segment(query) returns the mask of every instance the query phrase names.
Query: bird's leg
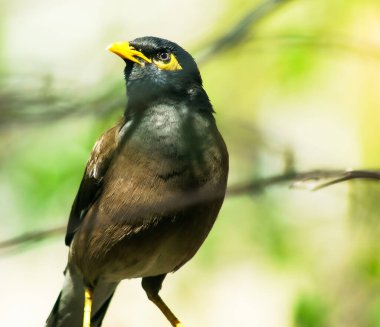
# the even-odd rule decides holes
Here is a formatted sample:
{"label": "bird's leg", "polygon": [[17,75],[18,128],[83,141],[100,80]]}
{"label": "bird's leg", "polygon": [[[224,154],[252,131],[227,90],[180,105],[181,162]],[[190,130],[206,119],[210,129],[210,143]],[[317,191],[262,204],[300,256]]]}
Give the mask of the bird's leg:
{"label": "bird's leg", "polygon": [[157,306],[169,321],[173,327],[184,327],[182,323],[179,320],[164,302],[158,294],[161,288],[164,279],[166,275],[162,275],[150,277],[144,277],[142,280],[142,286],[146,293],[148,298]]}
{"label": "bird's leg", "polygon": [[84,307],[83,326],[84,327],[90,327],[91,325],[91,312],[93,297],[93,290],[91,287],[85,286],[85,291],[84,289],[85,294]]}

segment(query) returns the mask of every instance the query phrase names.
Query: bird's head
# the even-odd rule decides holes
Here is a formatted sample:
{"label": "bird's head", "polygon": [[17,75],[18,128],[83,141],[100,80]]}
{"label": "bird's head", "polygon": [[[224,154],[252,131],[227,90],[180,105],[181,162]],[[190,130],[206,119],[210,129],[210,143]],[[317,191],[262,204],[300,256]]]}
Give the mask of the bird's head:
{"label": "bird's head", "polygon": [[161,95],[169,93],[174,94],[180,94],[186,92],[195,87],[202,87],[202,80],[197,66],[192,56],[177,44],[167,40],[155,37],[142,37],[129,42],[119,42],[111,44],[108,49],[122,58],[126,62],[125,73],[125,77],[127,84],[127,89],[128,95],[144,92],[146,97],[149,94]]}

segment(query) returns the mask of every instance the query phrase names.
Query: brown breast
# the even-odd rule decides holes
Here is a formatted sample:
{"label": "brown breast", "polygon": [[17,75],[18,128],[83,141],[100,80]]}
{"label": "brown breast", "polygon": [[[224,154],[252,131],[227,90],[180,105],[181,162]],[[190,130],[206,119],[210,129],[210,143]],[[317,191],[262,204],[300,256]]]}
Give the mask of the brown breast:
{"label": "brown breast", "polygon": [[70,258],[82,272],[87,280],[94,281],[99,278],[115,281],[130,278],[158,275],[178,269],[194,255],[205,239],[214,223],[224,198],[228,171],[228,154],[222,139],[216,128],[212,130],[213,141],[202,153],[202,158],[173,158],[145,148],[133,140],[122,144],[114,157],[102,182],[103,188],[96,202],[90,209],[75,235],[71,249]]}

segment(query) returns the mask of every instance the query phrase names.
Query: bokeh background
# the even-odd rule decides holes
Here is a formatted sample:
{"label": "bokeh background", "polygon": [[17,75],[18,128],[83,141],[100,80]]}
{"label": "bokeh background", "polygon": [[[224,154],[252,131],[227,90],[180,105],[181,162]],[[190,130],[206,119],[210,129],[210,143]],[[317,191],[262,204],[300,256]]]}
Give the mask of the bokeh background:
{"label": "bokeh background", "polygon": [[[234,186],[289,171],[303,172],[314,169],[380,168],[380,3],[376,0],[320,0],[266,1],[270,5],[259,20],[249,20],[249,14],[263,2],[242,0],[159,0],[153,1],[109,0],[33,0],[1,0],[0,6],[0,240],[65,225],[90,151],[97,137],[121,115],[126,100],[122,72],[124,62],[104,50],[109,43],[145,35],[164,37],[182,45],[198,59],[205,86],[215,108],[217,121],[229,148],[231,161],[229,185]],[[228,197],[213,231],[196,257],[178,272],[166,278],[162,295],[187,326],[326,327],[380,327],[379,186],[375,182],[355,181],[312,192],[304,188],[289,188],[289,183],[271,186],[257,192]],[[67,254],[60,229],[41,240],[0,249],[0,326],[42,326],[57,296],[62,283]],[[138,280],[123,281],[117,291],[103,326],[168,326],[166,320],[146,298]],[[216,40],[238,27],[243,29],[223,47],[211,49]]]}

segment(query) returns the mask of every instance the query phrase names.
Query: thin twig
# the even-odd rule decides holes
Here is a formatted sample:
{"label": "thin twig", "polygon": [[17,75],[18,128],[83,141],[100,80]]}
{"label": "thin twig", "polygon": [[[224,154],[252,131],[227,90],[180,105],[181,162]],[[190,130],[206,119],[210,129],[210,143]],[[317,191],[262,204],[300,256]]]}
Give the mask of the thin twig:
{"label": "thin twig", "polygon": [[28,232],[18,236],[5,240],[0,242],[0,249],[5,249],[10,248],[21,245],[27,243],[37,242],[57,235],[61,235],[66,229],[66,226],[57,226],[59,227],[55,227],[43,230],[36,231],[32,232]]}
{"label": "thin twig", "polygon": [[380,57],[380,48],[374,43],[365,42],[361,40],[342,34],[325,35],[321,36],[317,34],[306,34],[302,33],[292,34],[287,33],[285,34],[277,34],[259,35],[261,36],[254,35],[245,41],[248,42],[257,48],[267,48],[276,50],[279,47],[298,47],[322,49],[331,51],[337,51],[379,61]]}
{"label": "thin twig", "polygon": [[203,50],[199,53],[196,57],[198,63],[202,63],[225,50],[233,47],[244,41],[247,34],[251,31],[252,27],[268,16],[280,6],[290,1],[288,0],[264,0],[258,5],[257,5],[252,9],[235,24],[232,28],[222,35]]}
{"label": "thin twig", "polygon": [[[264,178],[260,178],[248,183],[244,183],[229,187],[226,196],[228,197],[239,196],[247,194],[257,194],[263,192],[267,187],[288,182],[292,182],[290,187],[298,187],[313,181],[313,187],[308,189],[315,191],[339,183],[355,179],[380,180],[380,170],[314,170],[306,172],[289,172]],[[66,226],[60,226],[40,231],[31,232],[0,242],[0,250],[18,247],[33,242],[41,241],[54,236],[62,234],[66,230]],[[211,199],[217,195],[206,192],[189,197],[185,197],[186,201],[182,202],[176,199],[175,203],[171,200],[161,204],[166,207],[170,205],[170,209],[174,209],[178,207],[196,203]],[[326,179],[331,179],[327,182],[321,182]],[[156,203],[154,208],[157,208]]]}
{"label": "thin twig", "polygon": [[326,187],[343,182],[355,179],[380,180],[380,173],[379,171],[363,170],[347,170],[342,174],[343,176],[337,178],[327,182],[321,184],[314,187],[313,190],[319,190]]}

